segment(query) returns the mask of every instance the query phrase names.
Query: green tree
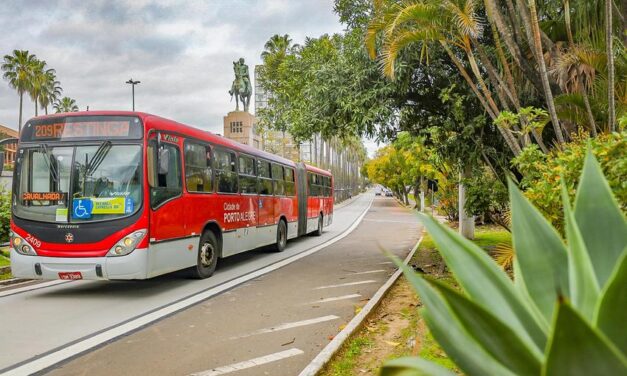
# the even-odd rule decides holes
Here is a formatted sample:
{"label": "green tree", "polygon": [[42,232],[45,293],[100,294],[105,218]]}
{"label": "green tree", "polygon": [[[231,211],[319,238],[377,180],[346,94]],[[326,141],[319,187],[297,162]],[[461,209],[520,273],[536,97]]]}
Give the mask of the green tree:
{"label": "green tree", "polygon": [[21,131],[23,106],[23,95],[30,91],[32,83],[32,72],[37,62],[35,55],[31,54],[26,50],[14,50],[11,55],[5,55],[1,68],[4,73],[3,77],[8,81],[10,86],[15,89],[20,97],[18,127],[18,131]]}
{"label": "green tree", "polygon": [[79,109],[74,99],[67,97],[63,97],[54,104],[53,107],[56,113],[75,112],[79,111]]}
{"label": "green tree", "polygon": [[41,90],[39,97],[39,103],[42,109],[44,109],[46,116],[48,113],[48,107],[59,99],[62,93],[62,89],[60,85],[60,82],[56,80],[56,75],[54,70],[50,69],[51,70],[46,71]]}

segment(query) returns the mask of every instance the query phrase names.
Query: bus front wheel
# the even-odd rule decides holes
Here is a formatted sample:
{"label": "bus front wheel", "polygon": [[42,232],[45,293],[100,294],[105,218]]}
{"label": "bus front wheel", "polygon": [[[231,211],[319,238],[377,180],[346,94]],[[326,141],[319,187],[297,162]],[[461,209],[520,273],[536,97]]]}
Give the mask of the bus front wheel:
{"label": "bus front wheel", "polygon": [[200,241],[197,259],[197,265],[191,269],[193,278],[202,279],[210,277],[214,272],[216,268],[219,251],[218,248],[218,242],[213,232],[211,231],[205,231],[200,240]]}

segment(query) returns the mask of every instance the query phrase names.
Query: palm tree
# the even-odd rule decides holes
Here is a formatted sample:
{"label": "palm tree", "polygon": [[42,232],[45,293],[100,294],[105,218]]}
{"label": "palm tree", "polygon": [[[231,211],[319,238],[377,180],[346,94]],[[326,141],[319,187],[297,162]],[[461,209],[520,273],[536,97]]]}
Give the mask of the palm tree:
{"label": "palm tree", "polygon": [[63,97],[55,103],[54,103],[53,107],[56,113],[75,112],[79,111],[79,109],[74,99],[67,97]]}
{"label": "palm tree", "polygon": [[45,75],[44,84],[41,91],[39,101],[40,106],[45,110],[45,114],[48,115],[48,106],[54,103],[58,100],[61,95],[62,91],[60,84],[60,82],[56,80],[56,75],[53,70],[49,70]]}
{"label": "palm tree", "polygon": [[31,54],[26,50],[14,50],[12,55],[5,55],[1,68],[4,73],[3,78],[9,81],[9,85],[17,91],[20,97],[19,113],[18,132],[21,132],[23,105],[23,94],[29,91],[31,86],[31,79],[33,67],[37,61],[35,55]]}
{"label": "palm tree", "polygon": [[39,101],[45,90],[46,85],[50,75],[54,75],[55,73],[54,69],[46,69],[46,62],[42,60],[39,60],[34,63],[33,68],[31,72],[31,82],[29,90],[29,94],[35,105],[35,116],[38,116]]}

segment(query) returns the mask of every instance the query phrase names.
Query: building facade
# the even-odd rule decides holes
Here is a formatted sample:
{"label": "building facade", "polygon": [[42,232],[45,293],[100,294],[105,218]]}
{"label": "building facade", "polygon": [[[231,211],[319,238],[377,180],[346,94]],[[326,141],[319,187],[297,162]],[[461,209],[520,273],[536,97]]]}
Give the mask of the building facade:
{"label": "building facade", "polygon": [[[17,143],[13,143],[4,145],[4,149],[5,155],[4,161],[5,165],[13,166],[15,162],[17,147]],[[0,125],[0,140],[7,138],[18,138],[19,134],[16,130]]]}

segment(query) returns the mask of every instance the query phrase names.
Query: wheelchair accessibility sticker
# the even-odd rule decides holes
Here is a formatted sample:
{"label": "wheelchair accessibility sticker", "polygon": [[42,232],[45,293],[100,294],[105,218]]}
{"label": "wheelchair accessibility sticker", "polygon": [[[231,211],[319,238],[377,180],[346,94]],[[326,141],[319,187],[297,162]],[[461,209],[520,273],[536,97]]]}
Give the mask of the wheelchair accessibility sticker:
{"label": "wheelchair accessibility sticker", "polygon": [[128,197],[113,197],[111,198],[78,198],[73,200],[73,204],[72,217],[78,219],[86,219],[91,218],[92,215],[97,214],[131,214],[134,210],[134,202],[132,198]]}
{"label": "wheelchair accessibility sticker", "polygon": [[93,210],[93,203],[90,199],[84,198],[86,199],[73,199],[73,205],[72,218],[85,219],[91,218],[91,214]]}

